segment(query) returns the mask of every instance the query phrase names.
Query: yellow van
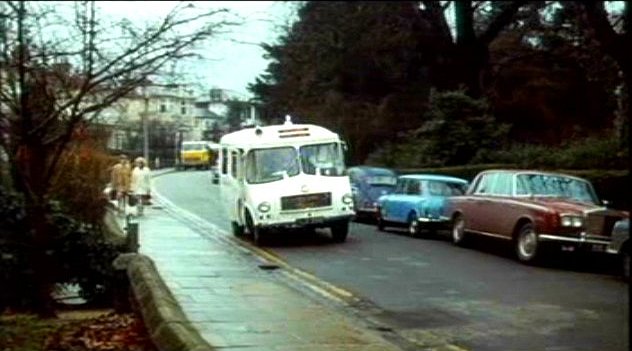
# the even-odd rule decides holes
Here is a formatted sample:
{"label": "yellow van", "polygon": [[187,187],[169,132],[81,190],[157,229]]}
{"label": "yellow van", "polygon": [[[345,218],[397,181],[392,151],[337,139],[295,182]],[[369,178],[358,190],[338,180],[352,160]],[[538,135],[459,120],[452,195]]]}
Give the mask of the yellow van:
{"label": "yellow van", "polygon": [[186,169],[192,167],[203,169],[209,169],[214,158],[212,154],[212,151],[207,141],[184,141],[180,151],[180,168]]}

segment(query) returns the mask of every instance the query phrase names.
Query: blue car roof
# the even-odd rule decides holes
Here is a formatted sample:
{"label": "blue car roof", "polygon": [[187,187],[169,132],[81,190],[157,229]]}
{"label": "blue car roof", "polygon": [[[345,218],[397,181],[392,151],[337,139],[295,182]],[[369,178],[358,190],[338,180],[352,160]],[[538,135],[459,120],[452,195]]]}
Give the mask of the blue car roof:
{"label": "blue car roof", "polygon": [[450,182],[467,183],[468,183],[467,180],[460,178],[449,176],[438,175],[430,174],[410,174],[406,175],[403,175],[398,178],[425,180],[433,180]]}
{"label": "blue car roof", "polygon": [[350,167],[349,170],[354,169],[360,170],[364,173],[372,174],[375,175],[379,174],[384,175],[396,175],[396,172],[391,169],[378,167],[366,166],[356,166],[354,167]]}

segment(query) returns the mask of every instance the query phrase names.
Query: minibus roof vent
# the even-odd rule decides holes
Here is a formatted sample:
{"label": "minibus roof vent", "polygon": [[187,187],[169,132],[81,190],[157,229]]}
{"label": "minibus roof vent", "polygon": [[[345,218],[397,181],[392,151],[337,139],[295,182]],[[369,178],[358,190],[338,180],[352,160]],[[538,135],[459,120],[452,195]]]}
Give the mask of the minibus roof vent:
{"label": "minibus roof vent", "polygon": [[291,116],[286,114],[285,119],[284,125],[291,125],[293,124],[291,120]]}
{"label": "minibus roof vent", "polygon": [[282,129],[278,130],[279,136],[279,138],[288,138],[295,137],[310,136],[309,128],[307,127],[295,127],[297,128],[286,129]]}

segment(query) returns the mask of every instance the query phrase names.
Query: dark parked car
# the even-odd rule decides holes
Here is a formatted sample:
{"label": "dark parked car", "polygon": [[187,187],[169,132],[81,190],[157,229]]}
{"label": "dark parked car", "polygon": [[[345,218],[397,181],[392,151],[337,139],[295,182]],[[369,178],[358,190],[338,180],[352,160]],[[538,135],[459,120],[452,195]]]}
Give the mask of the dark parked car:
{"label": "dark parked car", "polygon": [[584,250],[604,252],[611,240],[612,229],[617,221],[628,217],[628,213],[607,208],[601,204],[590,182],[584,179],[564,174],[523,170],[488,170],[477,175],[465,195],[450,198],[448,214],[452,220],[452,241],[460,246],[470,239],[471,234],[483,235],[513,241],[518,259],[523,262],[532,262],[540,256],[542,245],[548,245],[569,251]]}
{"label": "dark parked car", "polygon": [[621,272],[624,278],[629,282],[630,280],[630,267],[631,263],[630,256],[631,250],[629,237],[630,235],[629,218],[618,221],[614,226],[610,244],[608,245],[607,252],[613,254],[619,255],[621,263]]}
{"label": "dark parked car", "polygon": [[350,178],[352,189],[354,205],[354,209],[357,217],[368,217],[375,218],[377,207],[377,202],[379,197],[390,193],[394,190],[397,180],[397,175],[393,170],[386,168],[363,166],[356,166],[348,169],[348,174]]}

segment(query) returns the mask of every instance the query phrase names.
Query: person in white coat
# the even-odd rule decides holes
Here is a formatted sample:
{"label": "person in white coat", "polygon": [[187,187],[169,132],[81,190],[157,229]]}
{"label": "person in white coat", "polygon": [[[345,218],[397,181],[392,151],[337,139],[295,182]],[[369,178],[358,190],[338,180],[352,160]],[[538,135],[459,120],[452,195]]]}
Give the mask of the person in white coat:
{"label": "person in white coat", "polygon": [[136,197],[137,209],[137,213],[139,216],[143,214],[143,208],[145,204],[149,204],[149,199],[151,195],[151,179],[150,170],[142,156],[135,159],[135,167],[132,171],[130,189],[131,193]]}

